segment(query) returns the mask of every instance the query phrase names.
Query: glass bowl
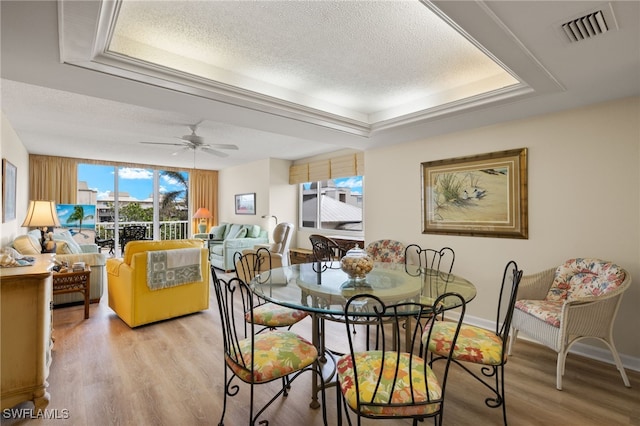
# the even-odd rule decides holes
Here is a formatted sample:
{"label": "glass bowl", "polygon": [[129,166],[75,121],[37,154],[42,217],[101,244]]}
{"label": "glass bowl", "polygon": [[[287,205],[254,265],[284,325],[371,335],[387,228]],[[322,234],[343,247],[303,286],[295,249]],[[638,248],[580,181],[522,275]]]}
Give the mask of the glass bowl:
{"label": "glass bowl", "polygon": [[348,276],[351,280],[362,281],[365,279],[367,274],[373,269],[374,263],[371,257],[362,249],[357,246],[349,250],[341,260],[341,268]]}

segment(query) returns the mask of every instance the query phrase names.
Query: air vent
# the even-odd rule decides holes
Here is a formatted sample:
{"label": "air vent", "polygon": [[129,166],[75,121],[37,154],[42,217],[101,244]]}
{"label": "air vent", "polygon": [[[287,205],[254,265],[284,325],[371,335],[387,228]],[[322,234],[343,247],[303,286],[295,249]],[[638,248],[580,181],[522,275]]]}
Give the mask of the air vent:
{"label": "air vent", "polygon": [[562,26],[565,33],[571,42],[575,42],[591,38],[604,33],[610,29],[601,10],[597,11],[565,23]]}

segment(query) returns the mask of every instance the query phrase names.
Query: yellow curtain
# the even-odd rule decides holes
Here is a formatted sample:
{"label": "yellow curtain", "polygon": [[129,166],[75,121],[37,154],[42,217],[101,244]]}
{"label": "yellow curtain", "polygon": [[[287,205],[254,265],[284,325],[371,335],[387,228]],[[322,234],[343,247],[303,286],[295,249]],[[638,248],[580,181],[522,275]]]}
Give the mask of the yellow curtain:
{"label": "yellow curtain", "polygon": [[30,154],[29,157],[29,170],[30,174],[29,189],[29,200],[51,200],[61,204],[73,204],[76,202],[77,190],[77,163],[76,159],[64,157],[47,156]]}
{"label": "yellow curtain", "polygon": [[[214,225],[218,225],[218,171],[202,170],[196,170],[194,169],[190,171],[190,178],[189,197],[191,204],[191,209],[194,213],[199,207],[204,207],[208,209],[213,217],[207,220],[207,229]],[[197,229],[198,221],[192,220],[192,233],[198,233]]]}

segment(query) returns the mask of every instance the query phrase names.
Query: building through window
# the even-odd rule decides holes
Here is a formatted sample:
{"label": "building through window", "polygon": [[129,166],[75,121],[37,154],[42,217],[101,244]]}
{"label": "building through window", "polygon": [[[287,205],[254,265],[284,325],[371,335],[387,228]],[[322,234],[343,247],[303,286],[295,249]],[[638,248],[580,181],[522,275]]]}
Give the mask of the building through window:
{"label": "building through window", "polygon": [[301,227],[308,228],[353,231],[363,231],[363,176],[352,176],[321,181],[304,183],[300,185],[301,213]]}

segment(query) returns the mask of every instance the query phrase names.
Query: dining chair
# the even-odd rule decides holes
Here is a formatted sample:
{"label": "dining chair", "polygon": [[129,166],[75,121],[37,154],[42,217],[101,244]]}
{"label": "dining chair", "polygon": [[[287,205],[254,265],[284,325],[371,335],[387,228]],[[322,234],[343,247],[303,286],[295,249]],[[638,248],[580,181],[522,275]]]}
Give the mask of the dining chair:
{"label": "dining chair", "polygon": [[[447,282],[452,271],[455,260],[455,253],[451,247],[444,247],[440,249],[424,248],[416,244],[411,244],[405,247],[404,255],[405,269],[408,274],[416,276],[422,275],[424,280],[429,283],[429,287],[442,283],[445,292],[447,288]],[[417,268],[411,267],[407,265],[417,266]]]}
{"label": "dining chair", "polygon": [[[248,285],[258,276],[258,281],[255,285],[270,285],[272,277],[270,272],[275,268],[281,268],[281,257],[272,255],[268,249],[264,248],[257,249],[241,253],[237,251],[234,255],[234,262],[237,278]],[[261,298],[256,297],[253,303],[253,310],[250,316],[248,309],[245,316],[246,322],[253,321],[254,324],[263,326],[267,328],[287,327],[290,328],[295,324],[308,316],[308,312],[300,310],[289,308],[269,302]]]}
{"label": "dining chair", "polygon": [[[460,330],[447,321],[436,321],[433,325],[433,330],[426,330],[422,340],[430,355],[430,364],[443,359],[447,362],[451,361],[459,366],[490,390],[494,395],[485,399],[485,404],[492,408],[502,407],[504,424],[507,425],[504,380],[504,367],[507,362],[507,346],[516,297],[522,274],[515,261],[509,261],[505,267],[503,274],[498,301],[495,328],[491,330],[467,324],[463,324]],[[480,365],[479,372],[466,366],[470,364]],[[452,355],[450,347],[454,348]],[[457,335],[457,343],[454,341]]]}
{"label": "dining chair", "polygon": [[418,273],[423,272],[428,269],[447,273],[451,274],[455,260],[455,252],[449,247],[444,247],[440,249],[424,248],[416,244],[410,244],[405,248],[404,259],[405,264],[417,265],[419,268]]}
{"label": "dining chair", "polygon": [[402,242],[390,239],[383,239],[381,240],[373,241],[367,245],[366,250],[367,254],[372,258],[374,262],[380,262],[405,263],[405,246]]}
{"label": "dining chair", "polygon": [[330,238],[319,234],[313,234],[309,236],[312,248],[314,260],[318,262],[327,262],[338,261],[345,255],[345,251],[337,242]]}
{"label": "dining chair", "polygon": [[[224,397],[222,413],[218,425],[223,426],[227,405],[227,399],[240,393],[239,386],[233,382],[236,378],[249,385],[249,425],[254,426],[262,414],[280,395],[287,396],[292,382],[305,372],[317,375],[322,382],[321,395],[323,421],[327,426],[324,381],[316,347],[310,342],[293,332],[279,329],[275,330],[271,329],[258,333],[255,328],[256,324],[254,316],[253,296],[250,287],[236,276],[226,281],[217,277],[214,267],[210,266],[221,322],[225,365],[224,372]],[[278,380],[282,381],[278,391],[259,409],[254,408],[256,386]],[[241,319],[249,314],[249,333],[241,328],[240,323],[245,323]],[[268,424],[267,420],[261,420],[258,424]]]}
{"label": "dining chair", "polygon": [[[455,345],[466,308],[464,300],[459,294],[445,293],[436,299],[432,305],[409,302],[387,305],[377,296],[359,293],[348,300],[345,307],[345,320],[350,351],[337,360],[338,425],[342,424],[342,410],[344,406],[348,424],[352,424],[349,415],[350,411],[357,415],[357,425],[361,424],[361,418],[383,419],[412,418],[414,426],[426,418],[434,418],[434,422],[441,425],[444,408],[446,386],[450,361],[449,355],[443,370],[437,375],[431,368],[424,352],[420,352],[423,327],[430,331],[436,316],[442,312],[444,298],[457,298],[457,319],[451,322],[453,328],[452,341]],[[381,350],[361,350],[365,344],[350,332],[352,326],[367,324],[382,330]],[[407,313],[424,320],[422,326],[416,321],[409,330],[405,329]],[[401,336],[407,336],[403,345]]]}

